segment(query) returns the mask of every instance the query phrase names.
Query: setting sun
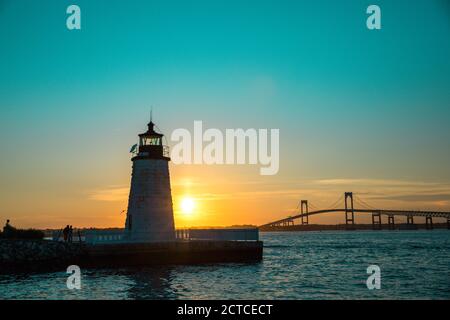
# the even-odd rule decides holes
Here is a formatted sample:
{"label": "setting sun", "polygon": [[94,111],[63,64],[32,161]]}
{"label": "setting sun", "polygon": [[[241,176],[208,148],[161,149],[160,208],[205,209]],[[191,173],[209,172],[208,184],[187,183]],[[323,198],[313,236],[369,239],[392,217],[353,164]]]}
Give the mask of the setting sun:
{"label": "setting sun", "polygon": [[181,209],[184,214],[192,214],[195,208],[195,200],[190,197],[184,197],[181,202]]}

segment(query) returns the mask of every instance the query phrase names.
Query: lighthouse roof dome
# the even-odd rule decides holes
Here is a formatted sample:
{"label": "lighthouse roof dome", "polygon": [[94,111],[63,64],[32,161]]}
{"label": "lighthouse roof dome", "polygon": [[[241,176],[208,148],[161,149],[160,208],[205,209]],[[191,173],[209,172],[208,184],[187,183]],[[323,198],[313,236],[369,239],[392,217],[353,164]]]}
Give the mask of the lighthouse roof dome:
{"label": "lighthouse roof dome", "polygon": [[149,136],[156,137],[163,137],[163,134],[156,132],[154,128],[155,126],[155,124],[151,121],[150,121],[147,126],[148,126],[148,130],[145,132],[138,135],[141,137],[145,137],[143,136],[151,137]]}

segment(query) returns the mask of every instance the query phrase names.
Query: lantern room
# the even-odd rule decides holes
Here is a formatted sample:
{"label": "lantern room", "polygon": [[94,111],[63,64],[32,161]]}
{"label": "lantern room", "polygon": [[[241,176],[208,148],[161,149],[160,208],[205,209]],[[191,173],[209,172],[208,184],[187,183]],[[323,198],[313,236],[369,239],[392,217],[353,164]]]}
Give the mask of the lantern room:
{"label": "lantern room", "polygon": [[162,159],[169,160],[169,151],[167,146],[163,145],[163,139],[164,135],[155,131],[155,125],[151,120],[148,124],[148,129],[145,133],[139,134],[139,152],[135,158],[141,158]]}

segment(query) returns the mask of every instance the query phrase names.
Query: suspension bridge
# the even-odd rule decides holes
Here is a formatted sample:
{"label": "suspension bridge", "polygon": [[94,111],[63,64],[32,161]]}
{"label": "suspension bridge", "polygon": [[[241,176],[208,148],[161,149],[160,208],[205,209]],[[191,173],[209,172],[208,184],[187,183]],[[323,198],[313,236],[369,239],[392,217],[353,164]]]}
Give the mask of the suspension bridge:
{"label": "suspension bridge", "polygon": [[[414,217],[425,217],[425,224],[427,229],[433,229],[433,218],[442,218],[447,219],[447,226],[450,230],[450,212],[434,211],[403,210],[389,209],[378,209],[370,205],[352,192],[345,192],[343,198],[342,196],[336,201],[325,209],[319,209],[306,200],[301,200],[295,210],[299,210],[298,214],[275,221],[259,226],[260,229],[271,227],[281,227],[294,226],[297,219],[297,224],[308,225],[310,216],[330,213],[343,212],[345,215],[345,224],[348,229],[354,228],[355,224],[355,214],[372,214],[372,224],[374,229],[381,229],[382,221],[382,216],[387,217],[388,225],[390,229],[395,229],[395,217],[401,216],[406,217],[407,225],[414,226]],[[343,207],[338,207],[343,202]],[[313,211],[309,211],[310,207]]]}

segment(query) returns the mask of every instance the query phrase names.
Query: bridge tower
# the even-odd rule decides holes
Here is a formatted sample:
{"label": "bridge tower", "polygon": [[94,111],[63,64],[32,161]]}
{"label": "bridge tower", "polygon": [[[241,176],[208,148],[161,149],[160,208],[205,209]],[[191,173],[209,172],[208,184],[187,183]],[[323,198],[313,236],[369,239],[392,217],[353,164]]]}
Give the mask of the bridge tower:
{"label": "bridge tower", "polygon": [[377,211],[372,213],[372,221],[373,229],[376,230],[381,230],[381,224],[382,226],[381,219],[381,215],[379,211]]}
{"label": "bridge tower", "polygon": [[351,192],[345,192],[344,198],[345,206],[345,211],[346,225],[348,226],[350,222],[352,227],[353,225],[354,227],[354,210],[353,193]]}
{"label": "bridge tower", "polygon": [[413,225],[414,223],[414,216],[412,215],[407,215],[407,225]]}
{"label": "bridge tower", "polygon": [[433,229],[433,225],[432,216],[426,216],[426,229],[430,229],[429,230]]}
{"label": "bridge tower", "polygon": [[388,217],[388,221],[389,229],[394,230],[395,228],[395,222],[394,217],[393,215],[389,215]]}
{"label": "bridge tower", "polygon": [[[308,212],[309,214],[308,205],[308,200],[301,200],[301,221],[302,225],[308,225],[309,223],[309,217]],[[303,215],[306,214],[306,216]]]}

